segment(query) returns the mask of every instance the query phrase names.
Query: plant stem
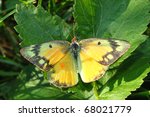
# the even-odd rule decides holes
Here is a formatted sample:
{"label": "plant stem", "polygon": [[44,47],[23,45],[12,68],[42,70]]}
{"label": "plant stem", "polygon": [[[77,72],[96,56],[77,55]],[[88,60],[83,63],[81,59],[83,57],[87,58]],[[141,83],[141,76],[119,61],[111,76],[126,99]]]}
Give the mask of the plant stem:
{"label": "plant stem", "polygon": [[38,6],[42,6],[42,0],[38,0]]}
{"label": "plant stem", "polygon": [[48,11],[50,14],[50,10],[51,6],[50,0],[48,2]]}
{"label": "plant stem", "polygon": [[94,94],[97,100],[99,100],[100,99],[98,94],[97,89],[96,81],[94,82],[93,83],[93,88]]}
{"label": "plant stem", "polygon": [[15,9],[11,11],[10,12],[0,19],[0,24],[2,22],[10,16],[16,12],[16,9]]}

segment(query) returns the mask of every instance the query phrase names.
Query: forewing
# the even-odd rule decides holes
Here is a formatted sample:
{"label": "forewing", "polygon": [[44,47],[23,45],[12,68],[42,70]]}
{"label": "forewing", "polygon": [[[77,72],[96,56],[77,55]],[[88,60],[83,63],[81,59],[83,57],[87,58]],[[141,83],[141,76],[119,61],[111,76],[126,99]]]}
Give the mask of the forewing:
{"label": "forewing", "polygon": [[109,65],[113,63],[121,56],[127,51],[130,46],[130,44],[126,41],[110,39],[104,39],[90,38],[92,39],[87,39],[80,41],[81,51],[82,51],[100,63],[104,65]]}
{"label": "forewing", "polygon": [[70,43],[66,41],[51,41],[49,42],[37,45],[32,45],[28,47],[22,48],[20,51],[23,57],[24,57],[29,61],[38,67],[42,70],[47,71],[49,71],[52,66],[58,62],[58,61],[64,57],[67,52],[70,45]]}

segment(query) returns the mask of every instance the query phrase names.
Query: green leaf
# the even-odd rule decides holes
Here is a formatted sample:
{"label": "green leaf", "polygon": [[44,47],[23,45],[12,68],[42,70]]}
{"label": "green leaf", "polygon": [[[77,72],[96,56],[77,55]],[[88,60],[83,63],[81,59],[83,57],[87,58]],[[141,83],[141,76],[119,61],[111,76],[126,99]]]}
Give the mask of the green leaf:
{"label": "green leaf", "polygon": [[146,29],[149,22],[150,17],[149,10],[150,2],[147,0],[120,0],[76,0],[74,7],[74,17],[76,21],[76,32],[77,36],[81,39],[86,38],[96,37],[101,38],[114,38],[123,40],[127,40],[131,45],[131,47],[126,54],[122,57],[114,64],[110,67],[111,69],[107,71],[103,78],[101,78],[97,84],[97,93],[93,93],[90,99],[97,99],[95,98],[104,99],[125,99],[130,93],[132,91],[136,90],[141,85],[143,81],[142,79],[145,78],[150,71],[149,64],[150,57],[145,58],[143,57],[139,58],[137,54],[138,59],[135,59],[135,56],[132,56],[124,62],[122,61],[126,58],[142,43],[148,38],[142,34]]}
{"label": "green leaf", "polygon": [[36,7],[35,7],[32,5],[24,6],[26,5],[17,5],[16,10],[17,10],[15,15],[15,19],[18,25],[15,28],[19,34],[20,36],[23,40],[22,45],[25,46],[34,44],[38,44],[46,42],[52,40],[60,40],[67,39],[70,31],[70,26],[63,21],[62,19],[57,16],[52,16],[46,11],[41,7],[40,6]]}
{"label": "green leaf", "polygon": [[119,63],[123,61],[128,55],[129,57],[129,53],[133,52],[140,44],[146,40],[146,36],[145,36],[141,34],[145,31],[150,18],[149,11],[150,2],[147,0],[119,0],[110,0],[112,1],[106,0],[76,0],[74,8],[75,8],[74,15],[76,22],[77,27],[76,34],[81,38],[79,39],[95,37],[102,38],[114,38],[123,40],[127,40],[131,45],[131,47],[128,52],[123,58],[116,62]]}
{"label": "green leaf", "polygon": [[[104,85],[100,90],[100,94],[99,95],[100,99],[124,99],[129,95],[131,94],[131,91],[133,91],[140,87],[140,86],[143,82],[143,78],[145,78],[150,71],[150,67],[149,62],[150,62],[150,58],[149,58],[141,57],[143,58],[139,58],[137,61],[133,62],[134,60],[132,57],[131,60],[127,61],[126,60],[126,64],[130,62],[128,61],[132,61],[132,62],[128,68],[124,69],[124,66],[121,66],[119,70],[117,71],[116,75],[115,75],[106,83]],[[142,64],[142,68],[141,66]]]}
{"label": "green leaf", "polygon": [[6,57],[0,56],[0,63],[11,65],[21,68],[23,68],[23,66],[22,65],[18,63],[13,60],[10,59]]}
{"label": "green leaf", "polygon": [[8,71],[0,70],[0,76],[2,76],[6,77],[11,76],[12,77],[13,76],[17,76],[19,72]]}
{"label": "green leaf", "polygon": [[116,18],[120,16],[126,9],[129,3],[129,0],[124,1],[122,0],[102,0],[75,0],[75,4],[74,9],[75,7],[74,15],[77,25],[78,31],[77,29],[77,34],[80,34],[78,35],[82,37],[80,38],[98,37],[103,37],[103,35],[107,30],[109,26],[112,22],[116,20]]}
{"label": "green leaf", "polygon": [[14,9],[16,4],[17,4],[21,3],[19,1],[21,0],[13,0],[9,1],[11,0],[6,0],[6,4],[5,2],[6,7],[6,11],[8,11]]}
{"label": "green leaf", "polygon": [[131,101],[133,99],[138,99],[142,100],[140,99],[145,100],[149,100],[150,98],[150,90],[146,90],[148,91],[141,91],[134,94],[130,96]]}
{"label": "green leaf", "polygon": [[[64,95],[70,97],[68,96],[72,94],[69,94],[64,91],[58,88],[50,86],[50,85],[47,80],[43,78],[43,74],[38,70],[33,68],[35,67],[31,66],[26,66],[28,67],[24,67],[24,68],[21,72],[17,78],[18,79],[13,78],[11,81],[11,79],[7,79],[9,80],[8,82],[0,83],[0,96],[4,97],[6,99],[64,99]],[[7,72],[8,75],[10,73],[11,77],[13,73]],[[2,72],[0,70],[0,76]]]}
{"label": "green leaf", "polygon": [[140,56],[142,56],[146,58],[149,58],[150,56],[150,45],[149,47],[150,43],[150,38],[148,38],[145,42],[140,45],[137,50]]}

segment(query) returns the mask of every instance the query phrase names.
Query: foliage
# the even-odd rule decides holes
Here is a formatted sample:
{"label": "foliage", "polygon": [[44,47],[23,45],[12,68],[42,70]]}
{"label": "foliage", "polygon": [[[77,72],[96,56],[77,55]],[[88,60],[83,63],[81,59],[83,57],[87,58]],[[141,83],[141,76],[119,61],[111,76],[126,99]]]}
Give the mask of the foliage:
{"label": "foliage", "polygon": [[[69,33],[70,27],[62,20],[57,16],[52,16],[41,7],[39,5],[36,9],[35,7],[31,5],[27,6],[21,5],[17,5],[16,10],[17,10],[16,13],[15,18],[18,24],[22,24],[17,26],[16,25],[16,29],[19,33],[21,38],[24,39],[23,44],[24,45],[30,45],[32,44],[45,42],[56,39],[60,40],[61,39],[67,39]],[[37,40],[39,41],[34,41]],[[27,20],[24,20],[25,19]]]}
{"label": "foliage", "polygon": [[[17,58],[12,60],[9,57],[5,60],[0,58],[0,62],[5,64],[14,65],[17,69],[10,71],[12,78],[3,81],[0,85],[0,94],[6,99],[126,99],[130,95],[131,99],[136,94],[149,96],[149,93],[141,93],[144,92],[150,92],[147,90],[141,90],[141,92],[136,92],[132,94],[130,93],[140,87],[144,81],[142,80],[146,77],[149,81],[149,77],[146,76],[150,71],[150,54],[149,56],[150,47],[149,46],[150,40],[147,36],[143,35],[146,29],[150,19],[149,10],[150,2],[147,0],[125,0],[75,0],[73,5],[75,6],[71,7],[74,1],[70,0],[60,2],[43,2],[43,6],[48,10],[44,10],[40,2],[37,6],[27,2],[19,2],[16,7],[12,6],[8,8],[8,11],[15,9],[15,13],[14,17],[17,24],[15,27],[16,31],[19,33],[19,37],[22,39],[21,46],[26,46],[37,43],[37,44],[53,40],[63,39],[64,40],[71,40],[71,36],[77,36],[78,39],[82,39],[94,37],[103,38],[114,38],[128,41],[131,45],[131,47],[127,53],[111,66],[104,76],[99,81],[89,84],[85,84],[80,81],[78,85],[74,87],[66,89],[60,89],[50,85],[45,77],[45,73],[43,73],[36,68],[32,65],[23,63],[25,60],[18,55],[18,49],[16,50]],[[72,14],[69,12],[73,10],[74,11],[73,15],[75,24],[71,25]],[[4,72],[0,70],[0,76],[5,76]],[[21,67],[21,71],[17,70]],[[12,0],[14,2],[18,0]],[[62,9],[67,8],[64,10]]]}

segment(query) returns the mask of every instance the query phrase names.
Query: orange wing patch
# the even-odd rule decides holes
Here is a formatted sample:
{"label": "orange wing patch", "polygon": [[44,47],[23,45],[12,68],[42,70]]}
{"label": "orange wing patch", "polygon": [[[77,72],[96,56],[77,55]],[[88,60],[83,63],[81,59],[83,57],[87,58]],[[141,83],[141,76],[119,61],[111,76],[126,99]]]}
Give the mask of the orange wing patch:
{"label": "orange wing patch", "polygon": [[40,56],[42,56],[46,58],[48,61],[49,59],[49,64],[53,65],[57,62],[63,57],[64,57],[65,54],[62,50],[65,48],[63,47],[53,47],[53,48],[46,50],[40,53]]}
{"label": "orange wing patch", "polygon": [[65,68],[65,64],[63,63],[61,63],[60,66],[61,69],[64,69]]}
{"label": "orange wing patch", "polygon": [[42,70],[47,71],[49,71],[52,67],[55,64],[64,57],[67,52],[70,45],[70,43],[66,41],[52,41],[50,42],[37,45],[32,45],[28,47],[22,48],[20,52],[21,52],[22,56],[23,56],[32,63]]}

